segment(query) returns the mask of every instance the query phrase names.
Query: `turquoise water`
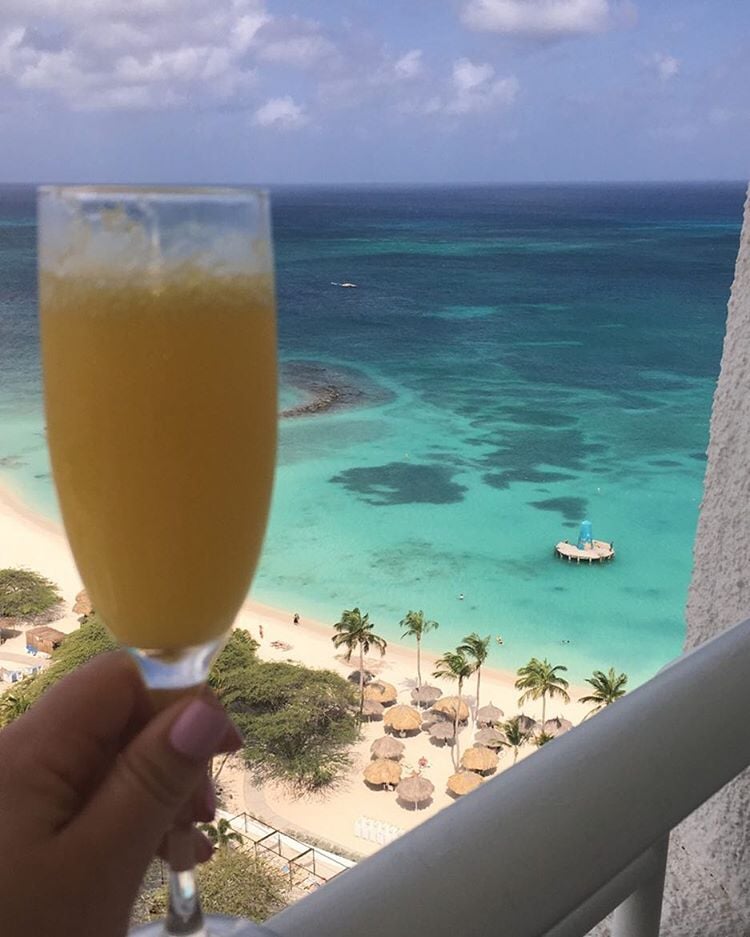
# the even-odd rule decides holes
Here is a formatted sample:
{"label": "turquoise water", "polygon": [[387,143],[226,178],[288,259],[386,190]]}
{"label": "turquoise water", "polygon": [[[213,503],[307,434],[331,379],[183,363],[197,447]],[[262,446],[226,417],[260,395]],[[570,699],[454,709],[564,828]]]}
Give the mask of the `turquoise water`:
{"label": "turquoise water", "polygon": [[[743,191],[740,185],[426,189],[284,189],[273,194],[279,287],[283,410],[304,405],[336,387],[336,403],[330,411],[282,419],[278,473],[271,522],[254,593],[258,599],[331,622],[355,603],[368,610],[387,638],[398,639],[398,622],[408,608],[421,608],[442,624],[428,644],[442,651],[471,630],[503,635],[504,647],[493,646],[493,664],[515,668],[535,653],[567,665],[576,681],[595,667],[617,666],[640,682],[679,651],[684,629],[683,614],[705,459],[711,398],[720,361],[726,305],[737,247]],[[50,516],[56,512],[44,447],[35,326],[33,201],[29,189],[0,189],[0,474]],[[618,558],[602,568],[570,565],[553,559],[551,546],[561,538],[574,539],[582,517],[591,517],[595,536],[614,540]],[[330,285],[355,281],[357,290]]]}

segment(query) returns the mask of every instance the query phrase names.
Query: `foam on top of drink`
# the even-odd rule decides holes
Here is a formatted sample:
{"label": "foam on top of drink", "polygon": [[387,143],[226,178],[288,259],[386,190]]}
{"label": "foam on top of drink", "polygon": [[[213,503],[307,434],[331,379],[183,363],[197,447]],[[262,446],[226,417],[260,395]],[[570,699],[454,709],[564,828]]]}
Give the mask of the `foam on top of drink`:
{"label": "foam on top of drink", "polygon": [[59,196],[41,197],[39,206],[40,223],[39,269],[62,276],[82,276],[103,279],[131,278],[136,275],[157,281],[183,272],[186,267],[208,271],[214,276],[267,272],[272,267],[271,246],[267,236],[253,236],[251,232],[268,230],[258,215],[267,209],[265,202],[259,205],[247,199],[206,201],[177,198],[173,200],[147,195],[124,198],[116,190],[110,195],[93,191],[90,198]]}

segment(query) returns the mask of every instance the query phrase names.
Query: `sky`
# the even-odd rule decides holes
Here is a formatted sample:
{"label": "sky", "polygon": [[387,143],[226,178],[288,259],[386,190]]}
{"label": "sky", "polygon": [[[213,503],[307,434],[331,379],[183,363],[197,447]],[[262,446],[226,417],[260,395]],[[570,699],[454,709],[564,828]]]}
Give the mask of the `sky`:
{"label": "sky", "polygon": [[745,0],[308,0],[304,3],[287,0],[0,0],[0,182],[70,181],[280,183],[396,183],[746,179],[750,174],[750,3]]}

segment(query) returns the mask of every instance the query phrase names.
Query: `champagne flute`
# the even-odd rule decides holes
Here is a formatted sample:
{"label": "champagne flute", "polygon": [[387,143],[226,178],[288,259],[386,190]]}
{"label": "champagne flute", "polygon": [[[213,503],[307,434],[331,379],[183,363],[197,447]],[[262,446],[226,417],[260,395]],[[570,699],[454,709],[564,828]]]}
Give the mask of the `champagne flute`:
{"label": "champagne flute", "polygon": [[[264,537],[274,471],[277,413],[275,306],[268,195],[261,190],[225,188],[48,187],[39,190],[39,269],[41,333],[48,443],[63,519],[75,560],[93,605],[117,640],[131,652],[158,706],[203,684],[250,586]],[[227,933],[227,923],[204,926],[192,868],[173,868],[170,874],[170,906],[163,934]]]}

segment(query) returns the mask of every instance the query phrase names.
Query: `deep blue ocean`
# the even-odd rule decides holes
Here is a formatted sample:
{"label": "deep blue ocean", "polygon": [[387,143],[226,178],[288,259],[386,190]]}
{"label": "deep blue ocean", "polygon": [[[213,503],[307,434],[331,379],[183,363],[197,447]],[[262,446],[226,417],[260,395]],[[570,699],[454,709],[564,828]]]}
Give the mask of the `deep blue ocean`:
{"label": "deep blue ocean", "polygon": [[[443,651],[471,630],[504,636],[503,647],[493,644],[493,664],[515,668],[535,653],[567,665],[577,682],[594,667],[625,669],[637,683],[679,652],[684,632],[684,609],[705,461],[711,401],[720,363],[726,308],[738,244],[744,188],[742,184],[476,187],[283,188],[272,190],[279,299],[283,406],[288,410],[334,391],[336,405],[326,412],[284,417],[272,517],[254,597],[329,622],[353,604],[368,610],[386,638],[398,639],[398,622],[409,608],[420,608],[441,623],[428,645]],[[36,317],[34,193],[28,187],[0,187],[0,473],[32,506],[57,517],[44,443]],[[574,539],[584,516],[593,521],[595,537],[615,541],[617,560],[603,567],[572,566],[553,559],[552,546],[562,538]]]}

